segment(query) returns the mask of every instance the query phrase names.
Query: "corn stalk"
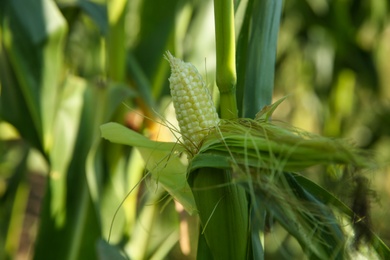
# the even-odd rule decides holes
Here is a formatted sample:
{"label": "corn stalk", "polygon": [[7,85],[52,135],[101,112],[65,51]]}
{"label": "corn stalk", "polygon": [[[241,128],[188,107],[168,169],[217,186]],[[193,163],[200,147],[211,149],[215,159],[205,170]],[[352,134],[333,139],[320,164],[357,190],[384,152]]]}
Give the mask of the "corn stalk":
{"label": "corn stalk", "polygon": [[[247,259],[249,231],[248,223],[249,209],[245,189],[232,183],[231,171],[227,170],[212,168],[202,168],[189,173],[189,182],[193,192],[200,218],[200,231],[198,252],[197,259]],[[216,76],[216,80],[220,95],[220,103],[221,117],[227,119],[236,118],[238,114],[236,99],[236,75],[235,52],[234,9],[232,0],[214,0],[214,10],[217,64]]]}

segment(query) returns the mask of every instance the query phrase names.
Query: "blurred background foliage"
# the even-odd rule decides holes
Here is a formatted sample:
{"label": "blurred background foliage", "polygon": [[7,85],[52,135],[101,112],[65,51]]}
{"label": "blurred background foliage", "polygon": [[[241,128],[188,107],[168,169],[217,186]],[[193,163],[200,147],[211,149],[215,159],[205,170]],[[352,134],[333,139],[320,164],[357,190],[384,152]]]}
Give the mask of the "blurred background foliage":
{"label": "blurred background foliage", "polygon": [[[103,259],[124,258],[117,248],[136,259],[172,259],[193,258],[195,245],[187,241],[195,220],[178,207],[156,183],[143,176],[145,172],[141,157],[136,150],[102,141],[98,126],[109,121],[116,121],[158,140],[174,140],[173,136],[159,125],[160,116],[172,120],[172,108],[169,104],[168,76],[169,68],[162,55],[167,50],[194,64],[206,78],[209,85],[214,83],[215,55],[212,0],[131,0],[94,1],[84,0],[5,0],[0,3],[0,85],[0,258],[71,259]],[[285,0],[279,34],[274,93],[274,100],[290,95],[276,112],[274,118],[325,136],[349,138],[358,146],[372,151],[378,163],[378,170],[366,173],[376,195],[371,195],[373,228],[386,243],[390,244],[390,227],[386,221],[390,216],[390,167],[390,27],[389,5],[386,0],[366,1]],[[326,169],[317,169],[308,175],[347,201],[351,201],[352,177],[339,174],[317,174]],[[268,256],[275,256],[282,246],[290,256],[301,257],[295,253],[286,233],[275,228],[266,247]],[[239,19],[239,5],[243,1],[235,1]]]}

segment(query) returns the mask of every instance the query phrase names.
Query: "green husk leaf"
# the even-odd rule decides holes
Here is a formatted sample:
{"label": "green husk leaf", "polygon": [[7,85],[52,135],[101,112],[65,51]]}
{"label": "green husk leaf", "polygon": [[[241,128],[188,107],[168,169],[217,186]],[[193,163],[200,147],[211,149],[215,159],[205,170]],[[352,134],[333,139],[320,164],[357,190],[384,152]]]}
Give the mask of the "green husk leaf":
{"label": "green husk leaf", "polygon": [[[211,156],[225,157],[224,162],[228,161],[232,164],[241,165],[244,167],[259,167],[270,170],[274,170],[277,168],[284,171],[298,171],[314,165],[331,164],[351,165],[360,168],[372,167],[371,163],[364,154],[343,140],[328,138],[308,133],[291,127],[281,126],[267,120],[238,119],[236,120],[224,120],[217,128],[211,129],[209,134],[203,142],[198,155],[196,155],[192,163],[195,167],[208,166],[209,163],[214,164],[209,166],[216,167],[217,162],[214,162],[201,154],[207,154]],[[267,113],[264,113],[265,118],[268,118]]]}
{"label": "green husk leaf", "polygon": [[[270,121],[272,113],[283,100],[279,100],[278,102],[265,108],[257,114],[256,119],[222,120],[219,126],[209,130],[209,134],[203,141],[198,154],[194,156],[189,167],[189,171],[209,167],[226,170],[232,169],[232,182],[244,186],[252,197],[252,203],[263,206],[291,235],[295,237],[310,258],[321,259],[342,259],[345,253],[346,237],[341,228],[338,220],[327,204],[331,202],[335,208],[341,207],[341,213],[348,213],[348,208],[329,194],[321,194],[321,189],[315,187],[305,186],[296,179],[296,175],[288,172],[301,170],[314,165],[340,165],[359,169],[372,167],[372,163],[367,159],[367,155],[354,147],[344,140],[333,139],[311,134],[295,128]],[[384,251],[382,243],[376,242],[380,251]],[[324,197],[325,201],[319,199],[316,195]]]}
{"label": "green husk leaf", "polygon": [[198,252],[198,259],[247,259],[248,239],[248,204],[245,190],[242,186],[231,183],[231,172],[228,170],[224,170],[212,168],[203,168],[190,173],[189,180],[199,213],[201,228],[200,240],[201,246]]}

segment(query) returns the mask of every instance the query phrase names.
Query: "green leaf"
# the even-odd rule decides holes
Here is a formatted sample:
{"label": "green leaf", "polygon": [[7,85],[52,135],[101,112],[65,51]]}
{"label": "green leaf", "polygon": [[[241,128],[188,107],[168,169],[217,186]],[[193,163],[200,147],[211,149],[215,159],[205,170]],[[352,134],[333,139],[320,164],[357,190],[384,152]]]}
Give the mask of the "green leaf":
{"label": "green leaf", "polygon": [[[253,0],[248,0],[246,1],[241,1],[237,10],[235,14],[236,32],[237,34],[238,32],[236,55],[237,84],[236,88],[237,100],[237,105],[239,112],[240,117],[244,117],[243,108],[244,94],[246,90],[245,84],[246,80],[247,62],[248,49],[249,33],[250,29],[251,15],[253,4]],[[249,107],[249,104],[245,105]]]}
{"label": "green leaf", "polygon": [[274,103],[270,105],[264,106],[262,110],[256,114],[255,119],[256,120],[267,122],[270,120],[273,113],[277,108],[287,97],[283,97]]}
{"label": "green leaf", "polygon": [[[60,106],[63,114],[58,119],[59,131],[54,132],[63,138],[67,133],[62,131],[61,124],[66,122],[68,116],[74,116],[79,119],[67,127],[71,127],[69,135],[76,129],[77,133],[74,144],[69,136],[64,139],[69,140],[64,149],[66,155],[72,150],[71,160],[62,166],[67,171],[60,173],[54,172],[47,187],[42,210],[39,231],[34,254],[36,259],[46,258],[67,259],[96,259],[95,241],[101,236],[101,225],[98,213],[94,207],[87,180],[86,165],[87,159],[95,138],[97,140],[95,116],[101,114],[96,109],[97,104],[102,104],[100,97],[104,90],[87,84],[84,80],[78,79],[78,85],[75,77],[69,82],[74,88],[69,88],[69,92],[64,92],[63,100]],[[61,158],[60,140],[54,147],[51,154],[52,158]],[[82,102],[78,99],[81,94]],[[56,203],[62,206],[60,208]]]}
{"label": "green leaf", "polygon": [[127,145],[140,148],[147,148],[162,151],[169,152],[174,150],[175,146],[179,146],[175,143],[169,142],[159,142],[153,141],[138,133],[129,129],[124,126],[117,123],[108,123],[100,126],[102,137],[110,141],[110,142]]}
{"label": "green leaf", "polygon": [[317,230],[315,240],[322,241],[322,245],[317,245],[315,249],[320,249],[324,246],[324,259],[343,259],[346,239],[343,233],[335,215],[327,205],[318,200],[310,193],[305,190],[296,180],[292,174],[288,173],[284,173],[284,177],[285,177],[290,189],[291,189],[298,200],[304,205],[308,205],[308,208],[302,215],[310,216],[305,218],[310,230]]}
{"label": "green leaf", "polygon": [[168,65],[161,55],[167,50],[167,45],[173,35],[175,28],[175,23],[177,18],[177,14],[180,10],[179,0],[156,1],[152,0],[145,0],[141,2],[139,11],[140,24],[137,44],[133,52],[135,54],[135,58],[144,72],[147,78],[152,79],[151,82],[154,82],[153,78],[158,70],[161,63],[165,64],[168,69]]}
{"label": "green leaf", "polygon": [[145,102],[149,109],[155,109],[156,107],[155,101],[152,95],[151,90],[151,84],[146,76],[143,71],[138,62],[134,57],[132,53],[128,52],[127,54],[126,61],[126,71],[127,73],[134,81],[140,96],[142,98],[142,102]]}
{"label": "green leaf", "polygon": [[103,35],[106,35],[108,31],[108,23],[107,6],[102,4],[91,1],[85,0],[79,0],[81,1],[77,1],[84,12],[88,14],[98,26],[100,30]]}
{"label": "green leaf", "polygon": [[97,251],[98,259],[101,260],[124,260],[129,259],[125,257],[117,247],[111,245],[106,241],[102,239],[99,239],[97,243]]}
{"label": "green leaf", "polygon": [[[14,0],[6,2],[2,20],[2,29],[4,33],[3,43],[13,71],[17,80],[17,85],[11,87],[19,87],[22,98],[17,102],[25,102],[29,111],[33,124],[29,126],[25,126],[26,129],[35,128],[43,148],[46,153],[50,151],[53,139],[51,132],[56,114],[56,107],[58,99],[59,79],[62,67],[64,37],[67,30],[67,25],[65,21],[54,2],[49,0],[33,1]],[[17,126],[23,125],[19,122],[11,121],[11,123]],[[22,127],[18,129],[22,134],[26,131]],[[10,118],[16,121],[23,117],[18,118]],[[9,113],[18,113],[13,111],[9,111]]]}
{"label": "green leaf", "polygon": [[0,110],[0,115],[1,119],[11,123],[18,131],[23,138],[40,151],[43,151],[43,145],[41,141],[41,134],[35,126],[34,117],[33,119],[32,112],[24,98],[23,93],[18,82],[17,76],[13,70],[9,58],[4,51],[3,46],[0,46],[1,51],[0,60],[0,75],[1,81]]}
{"label": "green leaf", "polygon": [[[240,40],[238,52],[238,83],[243,85],[237,86],[244,89],[241,104],[243,104],[242,111],[243,117],[254,118],[255,114],[263,107],[271,103],[274,84],[274,76],[276,56],[277,40],[279,29],[279,25],[283,1],[281,0],[254,0],[248,3],[246,15],[251,17],[251,21],[245,21],[241,30],[242,35],[238,36]],[[245,69],[239,68],[244,66]]]}
{"label": "green leaf", "polygon": [[49,155],[51,168],[50,169],[53,177],[49,182],[51,189],[51,194],[52,198],[51,203],[51,216],[55,218],[58,225],[62,225],[64,221],[65,215],[66,192],[67,186],[66,180],[68,167],[74,155],[74,150],[79,128],[80,121],[84,103],[83,95],[87,88],[87,82],[81,79],[70,76],[66,80],[64,86],[64,90],[61,94],[59,102],[57,115],[53,127],[53,141],[52,148]]}
{"label": "green leaf", "polygon": [[138,93],[124,84],[119,84],[114,82],[112,83],[108,83],[107,89],[107,95],[105,98],[107,99],[107,103],[105,108],[103,109],[106,111],[102,111],[104,114],[103,119],[102,117],[103,122],[108,122],[113,116],[118,109],[118,107],[124,107],[122,103],[126,100],[135,97],[137,97]]}
{"label": "green leaf", "polygon": [[192,215],[196,212],[196,207],[194,199],[190,188],[187,182],[186,171],[187,173],[187,168],[180,160],[180,158],[173,154],[172,155],[172,151],[160,151],[151,149],[143,148],[138,147],[146,163],[146,167],[151,173],[153,178],[160,184],[172,195],[174,199],[181,203],[187,212]]}
{"label": "green leaf", "polygon": [[146,167],[151,173],[153,178],[167,190],[177,201],[181,203],[188,212],[192,215],[196,210],[195,203],[189,186],[188,185],[186,177],[187,168],[181,161],[177,153],[180,148],[179,144],[168,142],[159,142],[153,141],[140,134],[129,129],[117,123],[108,123],[101,126],[102,137],[112,142],[122,144],[133,146],[139,149],[146,163]]}

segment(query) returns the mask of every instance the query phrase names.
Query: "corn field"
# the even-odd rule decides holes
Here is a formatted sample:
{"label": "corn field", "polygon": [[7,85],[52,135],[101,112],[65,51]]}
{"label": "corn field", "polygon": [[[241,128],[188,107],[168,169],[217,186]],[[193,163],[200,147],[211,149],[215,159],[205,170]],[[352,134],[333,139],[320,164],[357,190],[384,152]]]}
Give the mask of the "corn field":
{"label": "corn field", "polygon": [[390,228],[388,224],[390,195],[390,6],[386,0],[369,1],[281,0],[109,0],[2,0],[0,8],[0,259],[119,259],[390,259]]}

